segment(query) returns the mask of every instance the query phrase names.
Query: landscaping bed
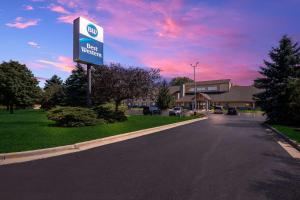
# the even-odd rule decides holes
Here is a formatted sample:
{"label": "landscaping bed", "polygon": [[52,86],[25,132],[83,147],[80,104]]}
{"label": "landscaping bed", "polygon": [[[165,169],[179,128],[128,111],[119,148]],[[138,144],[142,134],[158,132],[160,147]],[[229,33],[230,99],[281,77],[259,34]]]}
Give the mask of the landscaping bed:
{"label": "landscaping bed", "polygon": [[17,110],[14,114],[10,114],[5,111],[0,111],[0,153],[16,152],[30,150],[46,148],[71,144],[120,134],[154,127],[192,119],[196,117],[179,117],[157,116],[129,116],[127,121],[121,122],[100,124],[95,126],[77,127],[57,127],[54,122],[47,119],[46,112],[39,110]]}

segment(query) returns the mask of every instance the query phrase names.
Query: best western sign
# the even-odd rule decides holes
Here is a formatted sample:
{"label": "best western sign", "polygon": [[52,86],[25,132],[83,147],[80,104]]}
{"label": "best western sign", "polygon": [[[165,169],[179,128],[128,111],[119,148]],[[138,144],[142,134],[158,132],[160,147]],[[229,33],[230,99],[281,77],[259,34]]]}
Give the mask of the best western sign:
{"label": "best western sign", "polygon": [[74,20],[73,33],[73,60],[76,62],[82,63],[86,64],[99,65],[103,64],[103,28],[82,17],[80,17]]}

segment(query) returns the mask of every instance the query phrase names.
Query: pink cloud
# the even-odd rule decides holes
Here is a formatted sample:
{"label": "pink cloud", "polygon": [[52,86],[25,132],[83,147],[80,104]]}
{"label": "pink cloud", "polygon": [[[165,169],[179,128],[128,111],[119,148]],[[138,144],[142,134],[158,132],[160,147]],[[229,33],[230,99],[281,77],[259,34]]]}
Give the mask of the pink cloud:
{"label": "pink cloud", "polygon": [[44,81],[48,80],[48,78],[42,77],[34,77],[40,81]]}
{"label": "pink cloud", "polygon": [[38,19],[25,19],[21,17],[17,17],[14,21],[15,22],[7,23],[6,22],[6,26],[14,28],[23,29],[27,28],[31,26],[36,26],[40,20]]}
{"label": "pink cloud", "polygon": [[[235,81],[242,84],[250,84],[252,79],[257,76],[256,67],[260,64],[253,61],[259,56],[242,46],[252,42],[246,37],[247,27],[240,26],[244,20],[243,15],[236,10],[232,10],[228,9],[224,10],[214,7],[209,7],[202,4],[198,4],[189,7],[182,5],[186,2],[182,0],[141,1],[131,0],[117,0],[113,2],[110,0],[98,0],[92,2],[75,0],[71,1],[63,0],[59,0],[56,2],[65,7],[70,13],[62,13],[58,18],[59,22],[72,24],[74,19],[82,15],[104,27],[105,34],[110,36],[111,40],[106,41],[105,43],[122,55],[128,57],[145,66],[158,67],[162,70],[162,74],[166,76],[181,76],[183,75],[192,76],[191,63],[199,60],[201,65],[197,76],[199,80],[226,78],[231,78]],[[130,48],[119,42],[120,41],[132,42]],[[90,14],[95,12],[100,14],[96,16]],[[101,14],[106,15],[103,18]]]}
{"label": "pink cloud", "polygon": [[67,14],[71,13],[64,8],[64,7],[57,5],[51,4],[49,7],[49,8],[51,11],[56,12],[62,14]]}
{"label": "pink cloud", "polygon": [[24,5],[24,10],[30,11],[35,9],[34,8],[34,7],[30,5],[26,5],[25,7]]}
{"label": "pink cloud", "polygon": [[52,61],[41,59],[42,60],[37,60],[37,62],[43,64],[55,67],[60,70],[63,71],[69,72],[73,70],[74,68],[74,64],[73,60],[69,57],[61,56],[59,56],[57,60],[59,61]]}

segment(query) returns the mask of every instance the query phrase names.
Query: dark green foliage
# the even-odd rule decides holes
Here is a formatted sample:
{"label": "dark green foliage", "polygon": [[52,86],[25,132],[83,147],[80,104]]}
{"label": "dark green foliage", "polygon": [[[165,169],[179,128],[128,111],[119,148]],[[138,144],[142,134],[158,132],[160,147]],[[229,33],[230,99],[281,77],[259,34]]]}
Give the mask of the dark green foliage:
{"label": "dark green foliage", "polygon": [[47,110],[59,105],[64,105],[65,97],[66,97],[63,82],[58,76],[54,75],[53,77],[48,80],[46,80],[46,85],[45,83],[44,91],[42,97],[41,106],[42,108]]}
{"label": "dark green foliage", "polygon": [[62,85],[59,85],[55,84],[50,86],[43,92],[41,104],[41,108],[42,108],[47,110],[52,108],[56,106],[60,106],[64,105],[65,95],[64,89]]}
{"label": "dark green foliage", "polygon": [[44,89],[45,90],[51,86],[54,85],[63,85],[63,82],[61,78],[56,75],[53,75],[50,79],[46,80],[45,84]]}
{"label": "dark green foliage", "polygon": [[289,101],[289,113],[292,124],[294,124],[300,126],[300,78],[297,78],[297,79],[290,81],[289,88],[291,95]]}
{"label": "dark green foliage", "polygon": [[277,123],[290,123],[291,117],[290,112],[288,112],[290,108],[289,101],[291,94],[289,88],[289,84],[290,80],[297,77],[297,72],[300,61],[300,49],[297,43],[293,43],[289,37],[285,36],[281,40],[278,48],[272,48],[269,54],[271,61],[264,61],[266,67],[261,67],[260,73],[264,76],[255,80],[255,86],[260,89],[263,91],[255,96],[256,104],[261,107],[262,111],[266,113],[269,121]]}
{"label": "dark green foliage", "polygon": [[49,120],[51,120],[55,121],[57,126],[67,127],[71,127],[90,126],[95,125],[97,122],[97,116],[95,112],[90,109],[86,108],[74,107],[57,107],[48,111],[48,112],[47,116]]}
{"label": "dark green foliage", "polygon": [[14,61],[4,62],[0,65],[0,99],[9,109],[12,114],[14,105],[15,106],[20,108],[24,108],[32,105],[37,102],[40,94],[40,88],[38,87],[38,83],[37,79],[33,76],[32,72],[24,65],[23,65],[18,62]]}
{"label": "dark green foliage", "polygon": [[172,78],[170,82],[170,85],[173,86],[179,86],[186,83],[191,83],[195,82],[191,79],[187,77],[174,77],[176,78]]}
{"label": "dark green foliage", "polygon": [[125,114],[125,108],[121,106],[118,111],[115,110],[115,106],[111,103],[106,103],[108,104],[105,104],[95,107],[94,110],[97,114],[97,118],[102,119],[104,119],[106,122],[111,123],[119,121],[123,121],[127,120],[127,118]]}
{"label": "dark green foliage", "polygon": [[157,106],[161,109],[163,110],[169,108],[170,108],[171,105],[173,101],[173,97],[169,94],[169,89],[168,85],[166,81],[163,81],[161,86],[160,86],[158,95],[156,101]]}
{"label": "dark green foliage", "polygon": [[87,77],[86,72],[82,66],[78,64],[74,70],[72,70],[72,73],[68,78],[65,83],[66,100],[66,104],[72,106],[86,106],[87,102],[87,97],[86,99],[87,93]]}

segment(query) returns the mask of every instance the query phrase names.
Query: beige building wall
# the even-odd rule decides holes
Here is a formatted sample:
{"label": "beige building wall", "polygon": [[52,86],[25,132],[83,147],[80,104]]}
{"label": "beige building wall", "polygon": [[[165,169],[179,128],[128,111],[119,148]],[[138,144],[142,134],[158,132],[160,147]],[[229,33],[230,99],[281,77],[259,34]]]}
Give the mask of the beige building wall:
{"label": "beige building wall", "polygon": [[229,90],[229,84],[219,84],[219,91],[224,91],[228,92]]}

